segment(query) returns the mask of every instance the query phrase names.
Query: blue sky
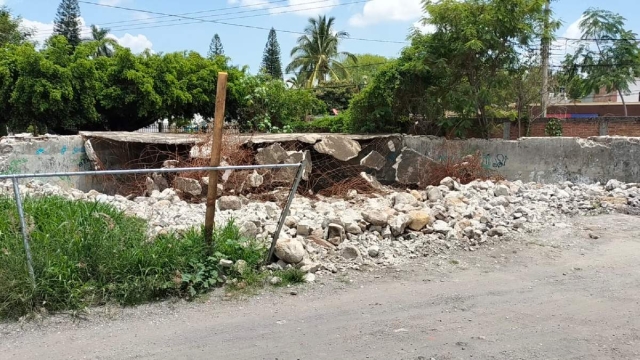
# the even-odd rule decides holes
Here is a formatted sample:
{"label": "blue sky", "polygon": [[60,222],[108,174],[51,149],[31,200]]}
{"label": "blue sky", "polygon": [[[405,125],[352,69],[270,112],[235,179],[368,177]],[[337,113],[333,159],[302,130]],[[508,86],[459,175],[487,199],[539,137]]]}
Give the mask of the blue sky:
{"label": "blue sky", "polygon": [[[390,42],[380,42],[351,39],[343,42],[341,50],[357,53],[372,53],[392,57],[397,56],[404,46],[409,29],[423,16],[419,0],[185,0],[89,0],[87,1],[170,14],[198,13],[183,16],[222,21],[229,23],[297,32],[304,30],[308,17],[326,14],[336,17],[337,29],[349,32],[352,38],[382,40]],[[114,37],[137,52],[149,47],[156,52],[194,50],[206,55],[210,40],[216,32],[220,35],[227,55],[235,64],[249,65],[251,72],[257,72],[269,31],[168,17],[104,7],[81,3],[82,16],[86,25],[95,24],[111,28]],[[640,2],[636,0],[555,0],[552,6],[556,16],[564,22],[557,35],[573,38],[579,37],[577,23],[582,12],[589,7],[598,7],[620,13],[627,18],[627,27],[640,34]],[[45,39],[51,30],[59,0],[0,0],[17,14],[22,16],[26,24],[38,30],[37,39]],[[296,34],[279,32],[278,37],[283,54],[284,66],[288,63],[290,50],[295,44]],[[556,54],[571,49],[571,43],[559,38],[554,47]]]}

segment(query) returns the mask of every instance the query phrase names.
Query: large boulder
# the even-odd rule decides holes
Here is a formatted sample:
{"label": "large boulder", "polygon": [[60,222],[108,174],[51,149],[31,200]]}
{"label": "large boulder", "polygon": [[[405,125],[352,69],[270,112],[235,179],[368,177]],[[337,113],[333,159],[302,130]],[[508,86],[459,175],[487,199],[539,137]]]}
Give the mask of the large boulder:
{"label": "large boulder", "polygon": [[287,157],[287,153],[278,142],[267,147],[259,149],[255,156],[255,160],[257,164],[261,165],[272,164],[278,164],[284,161]]}
{"label": "large boulder", "polygon": [[330,135],[325,137],[319,142],[314,145],[315,150],[320,153],[329,155],[341,161],[347,161],[356,158],[359,154],[361,150],[361,147],[359,143],[345,136]]}
{"label": "large boulder", "polygon": [[432,159],[413,150],[405,148],[398,157],[394,166],[396,170],[396,181],[401,184],[410,185],[417,185],[424,181],[424,177],[427,173],[428,169],[434,162]]}
{"label": "large boulder", "polygon": [[[286,157],[281,163],[288,164],[294,164],[301,163],[305,161],[302,177],[303,180],[308,181],[312,170],[311,156],[309,151],[292,151],[286,153]],[[276,171],[276,179],[286,182],[293,182],[298,171],[298,168],[286,168],[284,169],[280,169]]]}
{"label": "large boulder", "polygon": [[275,253],[278,258],[289,264],[296,264],[302,261],[306,253],[306,252],[302,243],[295,239],[286,238],[282,238],[277,241],[275,248]]}
{"label": "large boulder", "polygon": [[368,155],[361,159],[360,165],[370,169],[381,170],[386,164],[386,160],[378,151],[372,150]]}
{"label": "large boulder", "polygon": [[390,229],[392,233],[392,235],[397,237],[398,236],[402,235],[405,231],[407,226],[412,222],[412,218],[408,215],[404,214],[402,214],[390,220]]}
{"label": "large boulder", "polygon": [[175,189],[179,190],[186,194],[196,197],[202,195],[202,187],[198,180],[188,178],[178,177],[174,180],[174,185]]}

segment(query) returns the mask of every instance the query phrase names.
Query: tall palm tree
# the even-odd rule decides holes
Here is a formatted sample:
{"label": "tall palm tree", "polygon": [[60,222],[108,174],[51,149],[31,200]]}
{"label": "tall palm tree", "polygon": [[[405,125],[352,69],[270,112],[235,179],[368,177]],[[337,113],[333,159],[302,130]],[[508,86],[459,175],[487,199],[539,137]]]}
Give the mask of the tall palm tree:
{"label": "tall palm tree", "polygon": [[347,71],[341,61],[339,61],[349,57],[353,62],[357,62],[357,58],[352,54],[347,52],[339,52],[338,47],[340,40],[350,37],[348,33],[344,31],[334,31],[335,17],[319,16],[317,19],[313,18],[309,18],[309,23],[304,31],[305,34],[298,38],[297,45],[291,51],[292,62],[287,67],[286,71],[290,72],[294,71],[306,77],[306,86],[311,87],[317,84],[323,83],[331,79],[337,79],[347,76]]}
{"label": "tall palm tree", "polygon": [[285,82],[293,89],[298,89],[305,88],[306,84],[307,84],[307,80],[304,75],[300,73],[296,73],[290,78]]}
{"label": "tall palm tree", "polygon": [[95,55],[97,57],[112,57],[114,53],[114,48],[118,45],[117,41],[113,39],[108,37],[110,30],[109,28],[100,28],[95,25],[91,25],[91,38],[83,40],[88,42],[93,41],[99,42],[99,45]]}

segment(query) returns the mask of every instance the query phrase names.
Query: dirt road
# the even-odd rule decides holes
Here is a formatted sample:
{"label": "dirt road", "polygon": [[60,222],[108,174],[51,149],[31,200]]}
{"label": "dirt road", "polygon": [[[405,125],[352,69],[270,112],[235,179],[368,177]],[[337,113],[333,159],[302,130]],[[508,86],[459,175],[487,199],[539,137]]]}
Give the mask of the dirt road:
{"label": "dirt road", "polygon": [[[166,303],[121,310],[98,309],[86,320],[73,322],[60,316],[47,319],[44,324],[0,324],[0,359],[370,359],[640,359],[640,218],[618,215],[577,219],[570,227],[556,227],[528,239],[506,243],[503,247],[445,257],[422,259],[398,271],[374,272],[357,272],[298,289],[298,296],[291,296],[288,290],[267,293],[241,301],[219,301],[216,297],[199,304]],[[592,240],[588,233],[601,237]]]}

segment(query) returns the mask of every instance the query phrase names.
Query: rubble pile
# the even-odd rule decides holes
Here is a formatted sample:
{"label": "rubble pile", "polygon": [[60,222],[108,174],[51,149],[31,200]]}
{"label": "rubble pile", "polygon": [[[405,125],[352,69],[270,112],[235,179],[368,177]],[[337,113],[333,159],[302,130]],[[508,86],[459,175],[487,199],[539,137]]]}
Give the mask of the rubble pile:
{"label": "rubble pile", "polygon": [[[349,268],[357,269],[366,266],[393,266],[409,259],[443,253],[455,249],[472,251],[481,246],[503,241],[521,233],[537,231],[543,227],[563,223],[573,215],[592,215],[627,209],[631,212],[640,210],[640,184],[626,184],[612,179],[606,185],[565,183],[552,185],[534,183],[477,181],[464,185],[446,177],[437,188],[433,186],[421,191],[412,190],[400,191],[388,188],[386,195],[361,195],[352,190],[346,199],[320,197],[316,200],[297,196],[292,205],[276,248],[276,254],[280,261],[269,268],[295,266],[307,272],[336,272]],[[78,200],[103,202],[148,221],[150,236],[171,232],[181,232],[203,225],[205,205],[188,203],[181,199],[173,188],[151,189],[149,196],[137,197],[110,196],[93,191],[66,190],[50,184],[33,181],[21,187],[22,195],[38,196],[56,195]],[[224,196],[217,201],[218,210],[216,222],[219,226],[233,219],[244,234],[269,242],[276,228],[282,210],[277,204],[270,202],[255,202],[246,197]],[[8,181],[0,184],[0,196],[13,196],[12,183]],[[200,191],[195,184],[176,182],[187,191]]]}

